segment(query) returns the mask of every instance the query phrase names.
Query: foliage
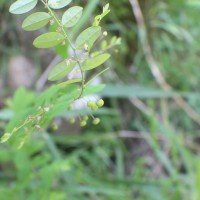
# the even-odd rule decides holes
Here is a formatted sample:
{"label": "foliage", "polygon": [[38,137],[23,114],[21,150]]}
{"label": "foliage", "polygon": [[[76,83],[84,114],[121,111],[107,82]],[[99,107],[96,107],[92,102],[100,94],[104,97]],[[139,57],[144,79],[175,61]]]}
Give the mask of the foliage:
{"label": "foliage", "polygon": [[[87,108],[71,110],[71,104],[67,101],[74,95],[73,91],[80,89],[81,85],[79,77],[74,80],[77,84],[70,84],[71,80],[59,80],[65,73],[69,73],[74,62],[70,62],[69,68],[65,69],[65,60],[69,57],[67,53],[69,44],[56,46],[55,51],[64,59],[49,73],[49,79],[53,81],[58,79],[55,85],[49,88],[41,94],[23,89],[19,89],[12,99],[6,99],[6,105],[0,111],[0,130],[10,133],[16,125],[22,125],[29,114],[34,114],[34,110],[40,106],[46,111],[53,102],[55,106],[52,111],[45,112],[43,123],[35,129],[31,139],[26,141],[21,149],[17,150],[24,135],[18,135],[17,140],[13,135],[7,143],[1,144],[0,155],[0,199],[70,199],[125,200],[161,200],[198,200],[200,196],[199,126],[173,101],[175,97],[180,96],[199,114],[199,82],[200,78],[198,73],[199,53],[199,1],[191,0],[177,0],[171,1],[159,0],[139,0],[143,14],[153,55],[156,60],[163,75],[167,81],[172,87],[172,91],[167,92],[158,87],[148,67],[148,63],[144,56],[139,37],[138,25],[134,20],[134,15],[128,0],[108,0],[112,11],[101,21],[101,17],[105,14],[99,14],[106,1],[94,0],[90,1],[74,0],[80,7],[85,7],[76,25],[72,27],[64,27],[74,46],[81,29],[85,31],[91,22],[95,25],[100,22],[100,26],[109,32],[108,36],[102,31],[105,40],[99,43],[99,38],[89,52],[92,53],[96,45],[103,56],[106,52],[101,52],[102,47],[108,50],[113,41],[118,40],[111,35],[117,35],[123,38],[123,42],[120,46],[120,53],[113,52],[111,61],[106,61],[105,66],[114,66],[107,70],[103,70],[99,67],[85,72],[87,83],[83,96],[99,91],[99,95],[104,99],[105,108],[96,110],[97,105],[101,106],[103,102],[83,98],[79,104],[88,104]],[[2,59],[0,77],[5,77],[6,58],[14,51],[21,51],[16,44],[19,40],[19,34],[16,30],[15,16],[8,14],[7,1],[3,1],[4,13],[2,11],[0,21],[9,21],[7,28],[2,34],[3,38],[0,50],[6,54],[0,55]],[[104,82],[111,82],[102,90],[103,86],[91,87],[88,83],[100,74]],[[46,13],[41,20],[36,22],[36,27],[45,24],[49,15],[41,4],[37,4],[37,11]],[[91,114],[102,120],[98,126],[93,126],[93,120],[87,120],[88,109]],[[56,13],[62,23],[62,17],[65,12],[70,13],[65,7],[61,10],[57,8]],[[27,53],[34,57],[39,55],[28,44],[24,44],[28,49]],[[57,32],[58,24],[54,22],[49,28],[49,32]],[[25,22],[25,29],[34,29],[35,25]],[[93,57],[89,57],[86,62],[89,62],[100,55],[94,52]],[[63,22],[68,26],[74,24],[63,17]],[[48,29],[44,28],[35,33],[43,33]],[[79,127],[87,121],[87,126]],[[9,92],[0,94],[9,96]],[[83,45],[83,52],[88,46]],[[65,126],[60,126],[60,119]],[[68,126],[67,120],[73,125]],[[55,100],[57,95],[60,101]],[[98,70],[97,75],[92,74]],[[9,35],[10,31],[15,34]],[[40,114],[38,109],[36,115]]]}
{"label": "foliage", "polygon": [[[92,48],[97,40],[102,35],[101,31],[100,22],[109,12],[109,3],[103,9],[103,13],[95,18],[95,22],[94,25],[86,29],[80,33],[75,41],[75,46],[72,42],[65,28],[66,27],[72,27],[77,24],[81,17],[83,8],[79,6],[74,6],[68,9],[63,15],[61,21],[56,15],[53,9],[61,9],[68,5],[71,1],[62,0],[58,1],[45,1],[41,0],[48,12],[39,12],[33,13],[26,18],[21,27],[28,31],[38,30],[49,23],[52,25],[56,22],[57,26],[56,31],[45,33],[39,36],[33,41],[33,45],[37,48],[48,48],[55,47],[59,45],[70,47],[74,53],[73,57],[64,60],[53,68],[49,75],[48,79],[51,81],[58,81],[63,80],[62,82],[44,92],[41,96],[37,97],[37,101],[34,101],[35,96],[33,95],[27,96],[26,91],[22,89],[17,91],[12,103],[9,102],[11,107],[16,106],[18,110],[13,109],[15,112],[14,120],[11,121],[6,129],[6,133],[1,137],[1,143],[5,143],[12,138],[13,143],[18,143],[18,148],[21,148],[31,135],[35,131],[48,126],[54,117],[55,117],[66,108],[70,106],[73,102],[78,100],[84,96],[90,94],[90,87],[87,83],[85,77],[85,71],[93,69],[105,63],[109,58],[111,54],[101,52],[107,51],[106,46],[101,48],[99,51],[92,51]],[[23,14],[28,12],[36,6],[38,2],[37,0],[18,0],[11,5],[9,11],[13,14]],[[62,80],[73,70],[75,70],[76,64],[78,67],[77,71],[81,74],[81,79]],[[99,118],[96,119],[91,115],[96,126],[100,122]],[[15,118],[19,119],[19,116],[23,120],[20,126]],[[78,55],[77,50],[82,50],[83,58]],[[86,120],[82,120],[79,125],[86,126]],[[22,97],[26,99],[27,103],[20,104]],[[73,84],[79,82],[81,83],[80,88]],[[111,46],[111,47],[120,43],[116,41]],[[96,77],[106,70],[104,68]],[[99,89],[92,88],[94,93]],[[96,110],[100,107],[96,106]],[[89,83],[92,80],[88,80]],[[67,86],[72,84],[72,86]]]}

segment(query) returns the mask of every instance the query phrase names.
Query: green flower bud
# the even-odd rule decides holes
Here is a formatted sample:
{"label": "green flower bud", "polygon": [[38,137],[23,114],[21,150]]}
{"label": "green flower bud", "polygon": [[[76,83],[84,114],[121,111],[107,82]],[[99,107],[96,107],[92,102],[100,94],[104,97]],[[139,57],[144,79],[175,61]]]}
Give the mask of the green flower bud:
{"label": "green flower bud", "polygon": [[90,100],[87,104],[88,107],[93,108],[91,107],[95,106],[95,102],[91,101]]}
{"label": "green flower bud", "polygon": [[94,126],[95,125],[98,125],[100,123],[100,119],[99,118],[95,118],[93,121]]}
{"label": "green flower bud", "polygon": [[87,125],[87,122],[85,121],[81,121],[80,124],[81,127],[83,127]]}
{"label": "green flower bud", "polygon": [[99,107],[95,104],[90,108],[95,111],[96,109],[97,111]]}
{"label": "green flower bud", "polygon": [[97,105],[98,107],[102,107],[104,104],[104,103],[103,99],[101,99],[97,101]]}

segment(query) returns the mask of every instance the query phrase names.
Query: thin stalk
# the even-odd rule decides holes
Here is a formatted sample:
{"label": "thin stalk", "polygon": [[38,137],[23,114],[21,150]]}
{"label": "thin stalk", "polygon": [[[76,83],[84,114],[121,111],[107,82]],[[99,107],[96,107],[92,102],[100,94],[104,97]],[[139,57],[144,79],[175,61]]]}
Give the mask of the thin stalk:
{"label": "thin stalk", "polygon": [[109,67],[105,69],[97,74],[88,81],[85,85],[86,86],[95,79],[109,69]]}
{"label": "thin stalk", "polygon": [[82,78],[81,85],[81,90],[80,95],[74,100],[77,100],[82,97],[82,96],[84,89],[84,81],[85,83],[84,76],[84,72],[83,72],[81,64],[79,58],[77,54],[76,49],[73,45],[64,28],[63,24],[61,22],[52,10],[48,5],[48,3],[43,0],[40,1],[45,5],[45,9],[46,7],[53,18],[57,23],[61,29],[64,35],[73,51],[78,65],[81,73],[81,80]]}

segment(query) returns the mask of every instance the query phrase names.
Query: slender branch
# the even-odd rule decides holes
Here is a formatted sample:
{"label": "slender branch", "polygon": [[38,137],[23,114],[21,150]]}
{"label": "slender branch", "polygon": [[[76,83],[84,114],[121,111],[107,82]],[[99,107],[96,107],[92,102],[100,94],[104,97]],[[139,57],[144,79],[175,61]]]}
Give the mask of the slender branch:
{"label": "slender branch", "polygon": [[84,77],[84,73],[82,69],[81,63],[77,54],[76,49],[73,45],[73,44],[67,34],[62,23],[61,22],[49,6],[47,2],[43,2],[45,1],[43,0],[40,1],[45,5],[45,8],[47,8],[49,12],[54,19],[57,23],[61,29],[65,37],[73,51],[78,65],[81,73],[81,80],[82,78],[81,85],[81,90],[80,95],[74,100],[76,100],[82,97],[82,96],[84,89],[84,81],[85,83]]}
{"label": "slender branch", "polygon": [[85,85],[86,86],[96,78],[102,74],[109,69],[109,67],[105,69],[100,72],[90,79]]}

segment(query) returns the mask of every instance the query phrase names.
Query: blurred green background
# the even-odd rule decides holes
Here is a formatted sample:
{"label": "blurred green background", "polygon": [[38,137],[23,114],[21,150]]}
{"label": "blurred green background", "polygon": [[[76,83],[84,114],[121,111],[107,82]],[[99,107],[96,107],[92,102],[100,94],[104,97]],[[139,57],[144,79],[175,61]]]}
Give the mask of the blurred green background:
{"label": "blurred green background", "polygon": [[[103,74],[100,81],[107,84],[106,88],[99,94],[105,101],[105,107],[94,114],[101,118],[101,123],[98,127],[91,124],[81,129],[78,124],[68,125],[66,118],[70,114],[66,111],[56,118],[55,123],[60,127],[56,132],[52,126],[41,136],[35,134],[32,139],[19,151],[8,145],[0,145],[0,200],[62,200],[66,199],[73,200],[178,200],[200,200],[200,139],[199,135],[200,119],[200,75],[199,70],[200,56],[200,2],[192,0],[73,0],[73,4],[85,6],[86,12],[84,24],[80,24],[74,32],[75,35],[92,22],[92,17],[101,12],[103,5],[109,3],[112,10],[102,23],[103,28],[110,34],[106,37],[110,38],[115,35],[122,38],[122,44],[112,51],[112,58],[106,65],[110,67],[109,71]],[[5,125],[12,118],[12,113],[6,108],[18,87],[24,86],[35,93],[44,89],[48,84],[43,78],[46,69],[52,61],[57,59],[54,50],[37,50],[31,45],[38,32],[26,32],[21,29],[21,23],[26,16],[15,16],[8,12],[11,1],[0,0],[0,133],[3,133]]]}

